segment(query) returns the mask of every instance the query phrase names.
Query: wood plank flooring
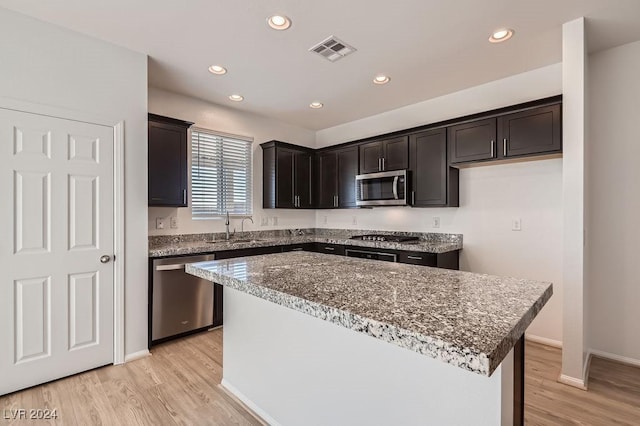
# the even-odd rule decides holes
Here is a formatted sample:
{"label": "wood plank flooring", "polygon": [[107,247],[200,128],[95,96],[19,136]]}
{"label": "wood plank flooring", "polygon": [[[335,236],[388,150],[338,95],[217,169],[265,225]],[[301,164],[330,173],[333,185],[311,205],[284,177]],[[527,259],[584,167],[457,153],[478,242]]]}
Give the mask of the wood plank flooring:
{"label": "wood plank flooring", "polygon": [[[153,348],[153,356],[118,366],[105,367],[5,396],[0,398],[0,424],[115,425],[255,425],[260,423],[238,403],[218,387],[222,374],[222,330],[218,329],[161,345]],[[596,358],[592,360],[589,388],[587,392],[558,383],[557,378],[560,371],[560,350],[528,342],[526,348],[526,360],[525,421],[527,425],[640,425],[640,369]],[[57,421],[11,421],[2,414],[20,408],[27,409],[58,408]]]}
{"label": "wood plank flooring", "polygon": [[527,341],[525,368],[525,423],[529,425],[640,425],[640,368],[630,366],[595,357],[591,361],[588,392],[559,383],[557,379],[560,373],[561,357],[561,350]]}

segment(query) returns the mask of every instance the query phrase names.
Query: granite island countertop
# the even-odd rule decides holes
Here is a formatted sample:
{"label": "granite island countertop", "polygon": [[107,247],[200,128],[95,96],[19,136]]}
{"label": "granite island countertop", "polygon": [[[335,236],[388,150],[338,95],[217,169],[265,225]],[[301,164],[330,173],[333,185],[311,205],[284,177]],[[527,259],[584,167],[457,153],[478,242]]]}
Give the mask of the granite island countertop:
{"label": "granite island countertop", "polygon": [[289,252],[190,264],[186,266],[186,272],[292,309],[310,315],[485,376],[490,376],[499,365],[552,295],[552,284],[542,282],[395,263],[343,257],[307,252]]}
{"label": "granite island countertop", "polygon": [[321,243],[374,248],[433,253],[445,253],[462,249],[462,236],[455,234],[430,234],[385,232],[389,234],[413,234],[421,236],[420,240],[414,243],[376,242],[350,239],[350,235],[378,232],[382,231],[361,231],[321,230],[326,232],[311,233],[303,232],[299,235],[288,233],[281,233],[276,235],[256,233],[250,233],[245,237],[236,237],[226,240],[220,236],[212,237],[207,234],[187,235],[188,239],[181,236],[172,237],[167,236],[149,245],[149,258],[195,254],[214,253],[220,251],[276,246],[282,246],[309,243]]}

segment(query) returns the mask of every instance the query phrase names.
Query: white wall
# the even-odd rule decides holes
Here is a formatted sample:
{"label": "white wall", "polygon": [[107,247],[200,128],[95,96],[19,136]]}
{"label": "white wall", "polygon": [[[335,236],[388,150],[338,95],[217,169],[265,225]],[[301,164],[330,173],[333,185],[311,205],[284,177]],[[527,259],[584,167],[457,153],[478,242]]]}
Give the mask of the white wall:
{"label": "white wall", "polygon": [[[149,112],[193,122],[197,127],[254,138],[253,153],[253,224],[245,220],[245,230],[259,230],[314,227],[315,223],[314,211],[272,209],[262,210],[262,149],[259,144],[273,139],[304,146],[313,147],[315,143],[315,132],[254,114],[240,111],[155,88],[149,88]],[[191,220],[191,207],[183,208],[152,207],[148,209],[149,235],[202,233],[215,232],[224,232],[224,219],[208,220]],[[156,218],[174,216],[178,218],[178,229],[170,229],[168,219],[165,230],[155,230]],[[240,232],[240,219],[231,219],[231,229],[236,228]],[[270,218],[268,226],[261,226],[261,217]],[[273,217],[278,217],[277,227],[272,224]],[[188,156],[190,162],[190,150]]]}
{"label": "white wall", "polygon": [[588,333],[592,349],[635,360],[640,365],[640,277],[638,273],[640,230],[640,169],[637,162],[640,157],[640,141],[637,128],[640,117],[640,41],[597,53],[589,57],[589,121],[590,138],[588,143],[589,159],[587,170],[590,184],[588,188],[588,200],[589,220],[587,238],[587,269],[589,277],[589,311],[590,317]]}
{"label": "white wall", "polygon": [[147,337],[147,240],[146,219],[147,179],[147,62],[146,55],[141,54],[0,8],[0,96],[56,108],[68,110],[70,115],[80,114],[103,117],[114,124],[123,120],[125,124],[126,248],[125,296],[126,300],[126,353],[130,354],[146,349]]}
{"label": "white wall", "polygon": [[[503,165],[484,166],[460,170],[460,207],[435,209],[383,208],[360,210],[318,210],[316,223],[318,227],[372,229],[462,233],[464,237],[464,248],[461,255],[461,269],[476,272],[519,277],[554,282],[554,296],[528,330],[529,334],[560,342],[562,337],[562,159],[554,159]],[[425,124],[559,94],[562,90],[560,63],[371,117],[317,132],[318,147]],[[522,219],[522,232],[511,231],[512,220],[516,218]],[[441,217],[441,227],[437,229],[431,227],[433,216]]]}

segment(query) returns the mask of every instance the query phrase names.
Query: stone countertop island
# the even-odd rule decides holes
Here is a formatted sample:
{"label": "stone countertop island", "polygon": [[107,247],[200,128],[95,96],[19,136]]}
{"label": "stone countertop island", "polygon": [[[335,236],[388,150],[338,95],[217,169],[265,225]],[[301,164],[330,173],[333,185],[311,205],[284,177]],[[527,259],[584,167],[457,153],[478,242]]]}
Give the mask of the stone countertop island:
{"label": "stone countertop island", "polygon": [[[186,265],[186,271],[224,286],[224,386],[271,423],[279,424],[348,423],[352,421],[380,423],[387,421],[415,424],[460,424],[467,421],[476,424],[517,424],[519,415],[514,415],[514,379],[520,387],[518,368],[514,377],[512,350],[522,339],[525,330],[552,295],[552,284],[417,266],[304,252],[291,252]],[[314,387],[311,395],[328,386],[321,396],[302,398],[307,389],[291,389],[302,373],[313,381],[303,385]],[[379,405],[384,401],[404,410],[400,417],[384,417],[389,412]],[[297,408],[287,407],[293,398]],[[263,367],[249,374],[257,364]],[[390,391],[394,396],[383,398]]]}

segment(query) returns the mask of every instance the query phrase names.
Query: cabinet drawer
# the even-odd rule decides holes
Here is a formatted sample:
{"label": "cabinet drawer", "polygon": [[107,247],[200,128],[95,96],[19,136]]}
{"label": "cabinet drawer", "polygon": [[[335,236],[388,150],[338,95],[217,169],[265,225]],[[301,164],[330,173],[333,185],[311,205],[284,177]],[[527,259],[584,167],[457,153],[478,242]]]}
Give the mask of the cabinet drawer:
{"label": "cabinet drawer", "polygon": [[313,247],[313,243],[304,243],[300,244],[296,244],[284,246],[281,247],[281,251],[283,252],[300,251],[311,251]]}
{"label": "cabinet drawer", "polygon": [[341,245],[324,243],[316,243],[315,248],[315,252],[322,253],[339,255],[345,256],[345,247]]}
{"label": "cabinet drawer", "polygon": [[426,266],[431,266],[435,267],[437,264],[437,258],[436,254],[432,253],[416,252],[398,252],[398,262],[401,263],[412,264]]}

